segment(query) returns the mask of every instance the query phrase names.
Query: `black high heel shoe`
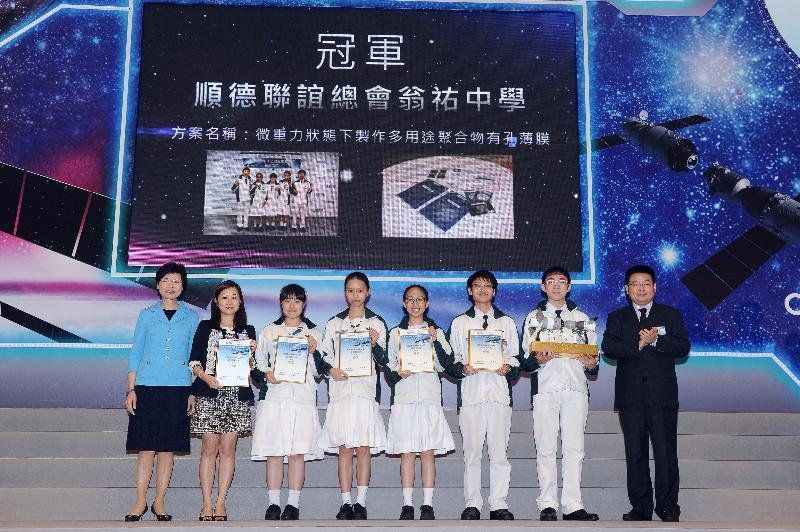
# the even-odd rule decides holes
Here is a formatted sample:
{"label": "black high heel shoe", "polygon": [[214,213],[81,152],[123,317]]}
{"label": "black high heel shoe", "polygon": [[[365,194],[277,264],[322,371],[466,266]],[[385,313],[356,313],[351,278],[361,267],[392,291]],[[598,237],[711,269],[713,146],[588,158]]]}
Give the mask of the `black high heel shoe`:
{"label": "black high heel shoe", "polygon": [[143,510],[140,514],[126,514],[124,517],[124,521],[127,522],[136,522],[141,520],[143,516],[148,510],[148,506],[146,503],[145,506]]}
{"label": "black high heel shoe", "polygon": [[154,505],[151,505],[150,508],[151,511],[158,521],[171,521],[172,519],[172,515],[168,514],[157,514],[154,508]]}

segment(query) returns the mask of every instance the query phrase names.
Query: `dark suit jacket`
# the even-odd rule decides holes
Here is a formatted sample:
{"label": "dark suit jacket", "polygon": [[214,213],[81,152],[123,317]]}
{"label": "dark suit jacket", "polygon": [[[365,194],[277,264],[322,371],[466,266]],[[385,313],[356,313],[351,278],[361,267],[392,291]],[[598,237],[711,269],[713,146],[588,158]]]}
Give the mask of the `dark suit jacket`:
{"label": "dark suit jacket", "polygon": [[[615,409],[622,410],[628,405],[641,402],[646,398],[664,407],[678,408],[678,390],[675,369],[675,359],[687,356],[690,350],[690,341],[679,311],[672,307],[654,302],[644,324],[640,323],[632,304],[617,310],[609,314],[601,347],[606,358],[617,360],[615,387]],[[640,352],[638,348],[639,332],[644,327],[664,327],[666,334],[659,335],[655,347],[647,345]]]}

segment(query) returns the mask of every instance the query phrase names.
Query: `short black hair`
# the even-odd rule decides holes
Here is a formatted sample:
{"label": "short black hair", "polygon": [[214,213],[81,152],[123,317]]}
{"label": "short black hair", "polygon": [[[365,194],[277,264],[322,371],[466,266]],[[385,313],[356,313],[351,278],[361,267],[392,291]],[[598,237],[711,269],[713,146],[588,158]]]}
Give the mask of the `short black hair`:
{"label": "short black hair", "polygon": [[305,289],[301,286],[297,284],[290,284],[285,286],[281,289],[279,297],[279,301],[281,302],[291,297],[293,297],[303,302],[306,302],[307,296]]}
{"label": "short black hair", "polygon": [[361,280],[365,284],[367,289],[369,290],[370,286],[368,277],[363,272],[359,271],[354,271],[347,275],[344,282],[345,289],[347,284],[351,279],[356,279]]}
{"label": "short black hair", "polygon": [[187,287],[187,279],[188,281],[187,272],[185,266],[181,264],[173,262],[168,262],[159,267],[156,273],[155,279],[157,284],[168,274],[175,273],[180,274],[183,288],[182,296]]}
{"label": "short black hair", "polygon": [[305,170],[301,169],[300,170],[299,169],[297,173],[298,177],[301,173],[304,175],[306,175],[307,174]]}
{"label": "short black hair", "polygon": [[629,284],[630,277],[634,274],[639,273],[648,274],[651,278],[653,283],[656,284],[656,275],[654,270],[650,266],[642,264],[638,264],[628,268],[625,274],[625,285]]}
{"label": "short black hair", "polygon": [[543,273],[541,279],[542,284],[544,284],[548,277],[552,275],[559,274],[564,276],[571,285],[571,277],[568,271],[564,268],[560,266],[551,266],[546,269]]}
{"label": "short black hair", "polygon": [[470,275],[467,281],[467,288],[471,288],[471,287],[475,280],[480,279],[484,279],[490,281],[492,288],[496,290],[498,283],[496,278],[493,273],[487,270],[479,270]]}

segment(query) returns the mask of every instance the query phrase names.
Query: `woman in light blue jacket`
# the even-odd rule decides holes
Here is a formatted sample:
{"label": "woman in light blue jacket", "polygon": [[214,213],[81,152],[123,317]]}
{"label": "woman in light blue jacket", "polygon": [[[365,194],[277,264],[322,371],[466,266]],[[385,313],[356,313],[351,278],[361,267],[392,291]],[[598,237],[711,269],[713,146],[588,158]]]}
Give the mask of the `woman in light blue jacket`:
{"label": "woman in light blue jacket", "polygon": [[162,301],[140,311],[135,330],[133,344],[129,359],[125,405],[129,415],[129,421],[126,448],[129,453],[137,453],[136,477],[137,497],[131,513],[125,516],[125,521],[139,521],[147,510],[147,491],[155,462],[156,464],[156,494],[150,509],[159,521],[168,521],[173,518],[164,510],[164,500],[172,472],[175,452],[186,453],[190,452],[189,419],[194,409],[194,397],[189,394],[192,376],[188,364],[193,338],[199,322],[198,315],[179,299],[186,287],[187,275],[183,265],[170,262],[160,267],[156,273],[156,286]]}

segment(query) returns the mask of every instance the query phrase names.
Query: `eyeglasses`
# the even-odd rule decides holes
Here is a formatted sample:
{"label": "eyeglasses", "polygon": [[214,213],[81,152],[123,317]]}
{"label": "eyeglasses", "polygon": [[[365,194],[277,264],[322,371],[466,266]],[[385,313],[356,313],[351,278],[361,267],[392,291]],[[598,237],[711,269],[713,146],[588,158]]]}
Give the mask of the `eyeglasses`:
{"label": "eyeglasses", "polygon": [[651,288],[654,284],[650,282],[636,282],[634,283],[629,283],[628,287],[639,288]]}
{"label": "eyeglasses", "polygon": [[427,299],[422,297],[416,297],[414,298],[405,298],[404,301],[405,303],[412,304],[423,303],[427,301]]}
{"label": "eyeglasses", "polygon": [[474,283],[470,286],[474,289],[478,289],[487,288],[492,289],[493,285],[492,284],[478,283]]}
{"label": "eyeglasses", "polygon": [[178,279],[174,279],[162,278],[160,282],[161,283],[165,284],[178,285],[183,285],[182,280]]}
{"label": "eyeglasses", "polygon": [[567,280],[563,279],[548,279],[545,283],[547,286],[554,287],[558,286],[561,287],[568,285],[569,283]]}

